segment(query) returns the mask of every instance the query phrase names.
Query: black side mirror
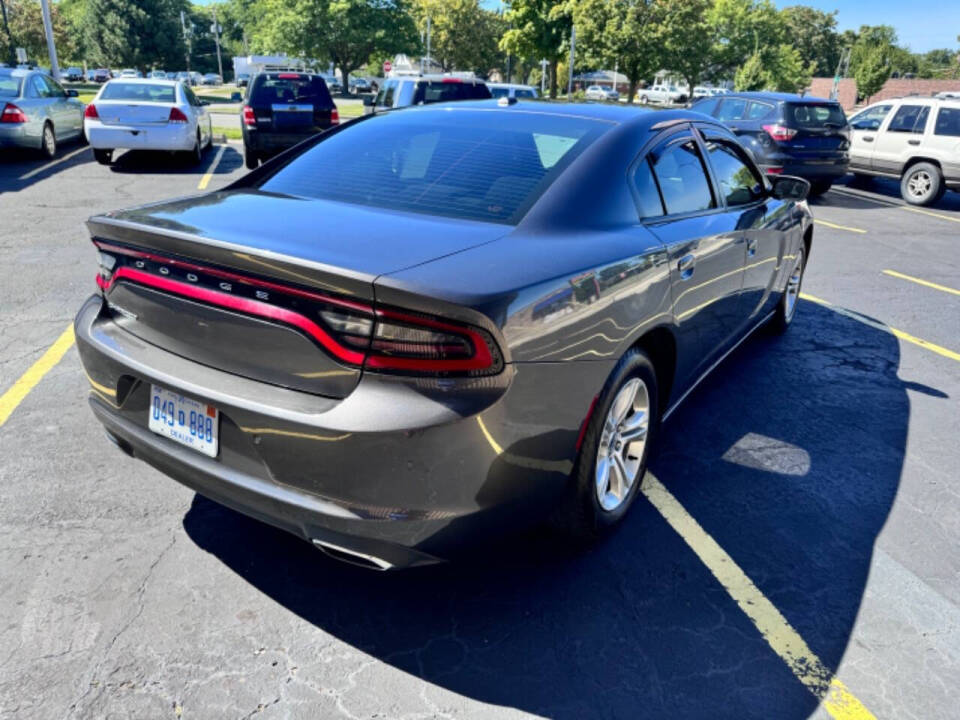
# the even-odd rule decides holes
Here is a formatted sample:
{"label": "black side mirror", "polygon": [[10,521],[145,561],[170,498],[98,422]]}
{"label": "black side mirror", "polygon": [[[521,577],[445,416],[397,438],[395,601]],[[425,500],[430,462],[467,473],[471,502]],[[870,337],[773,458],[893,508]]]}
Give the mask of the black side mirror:
{"label": "black side mirror", "polygon": [[75,98],[78,97],[78,91],[73,89],[67,89],[66,92],[67,97]]}
{"label": "black side mirror", "polygon": [[807,198],[810,188],[810,183],[805,179],[793,176],[785,175],[773,176],[772,183],[771,195],[775,198],[783,200],[802,201]]}
{"label": "black side mirror", "polygon": [[363,105],[366,107],[373,107],[375,103],[376,96],[372,94],[365,94],[362,98]]}
{"label": "black side mirror", "polygon": [[231,95],[231,102],[238,103],[242,101],[243,97],[241,93],[237,92],[233,92]]}

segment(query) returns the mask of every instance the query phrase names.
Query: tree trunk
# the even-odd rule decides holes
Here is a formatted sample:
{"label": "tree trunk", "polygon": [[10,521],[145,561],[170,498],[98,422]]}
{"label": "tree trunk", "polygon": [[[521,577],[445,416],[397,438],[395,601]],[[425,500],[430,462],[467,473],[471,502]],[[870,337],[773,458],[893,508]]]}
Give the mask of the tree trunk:
{"label": "tree trunk", "polygon": [[631,77],[628,78],[629,84],[629,93],[627,101],[627,104],[633,104],[636,93],[640,83],[640,79]]}
{"label": "tree trunk", "polygon": [[559,59],[554,59],[549,63],[550,81],[550,98],[556,100],[558,93],[558,80],[557,76]]}
{"label": "tree trunk", "polygon": [[335,68],[339,67],[340,71],[342,83],[340,97],[349,97],[349,77],[352,72],[356,68],[341,61],[339,64],[335,64]]}
{"label": "tree trunk", "polygon": [[692,103],[693,99],[693,93],[695,88],[698,81],[698,76],[694,75],[690,75],[685,78],[688,84],[689,90],[688,97],[687,99],[688,103]]}

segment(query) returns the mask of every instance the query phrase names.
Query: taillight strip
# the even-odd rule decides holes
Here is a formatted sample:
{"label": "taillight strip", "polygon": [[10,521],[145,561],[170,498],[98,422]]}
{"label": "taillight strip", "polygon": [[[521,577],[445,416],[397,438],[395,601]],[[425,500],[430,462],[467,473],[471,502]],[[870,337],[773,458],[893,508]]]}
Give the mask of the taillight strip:
{"label": "taillight strip", "polygon": [[287,294],[348,308],[373,315],[373,307],[364,304],[294,287],[215,268],[184,261],[99,241],[93,241],[99,249],[164,264],[193,270],[223,279],[247,284],[251,286],[278,291]]}
{"label": "taillight strip", "polygon": [[313,338],[336,357],[346,363],[359,366],[363,364],[364,353],[351,350],[340,345],[318,325],[303,315],[282,307],[201,287],[162,277],[128,267],[121,267],[116,270],[108,281],[98,274],[96,283],[106,294],[118,280],[128,279],[136,283],[204,302],[291,325],[303,331]]}

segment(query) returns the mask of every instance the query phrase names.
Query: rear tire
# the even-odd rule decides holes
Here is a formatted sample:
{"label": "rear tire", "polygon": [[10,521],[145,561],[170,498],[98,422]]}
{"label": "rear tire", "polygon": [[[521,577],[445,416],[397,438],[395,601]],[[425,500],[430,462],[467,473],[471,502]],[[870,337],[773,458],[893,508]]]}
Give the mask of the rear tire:
{"label": "rear tire", "polygon": [[655,369],[649,357],[639,349],[632,349],[619,361],[599,397],[587,425],[580,451],[559,517],[562,530],[575,541],[582,543],[594,542],[610,532],[622,521],[635,499],[645,473],[650,452],[657,439],[660,422],[659,394]]}
{"label": "rear tire", "polygon": [[246,148],[245,147],[244,158],[245,168],[252,170],[255,169],[259,166],[259,159],[257,155],[253,152]]}
{"label": "rear tire", "polygon": [[203,155],[204,147],[202,143],[199,129],[196,136],[195,146],[189,155],[190,164],[195,166],[201,164],[203,160]]}
{"label": "rear tire", "polygon": [[112,161],[112,154],[113,150],[109,149],[93,149],[95,161],[102,165],[110,165]]}
{"label": "rear tire", "polygon": [[51,124],[48,122],[44,124],[41,137],[41,152],[46,159],[53,159],[56,155],[57,146],[55,133]]}
{"label": "rear tire", "polygon": [[641,95],[640,100],[640,104],[642,105],[646,105],[649,103],[649,99],[647,95]]}
{"label": "rear tire", "polygon": [[787,280],[787,283],[770,324],[770,328],[777,333],[783,333],[788,329],[793,320],[799,302],[806,262],[806,245],[801,245]]}
{"label": "rear tire", "polygon": [[829,191],[832,186],[833,182],[832,180],[820,180],[811,182],[811,187],[809,193],[809,197],[817,197],[822,195]]}
{"label": "rear tire", "polygon": [[943,178],[939,168],[931,163],[920,162],[913,165],[903,174],[901,181],[901,195],[906,202],[913,205],[925,206],[935,203],[943,196],[945,189]]}

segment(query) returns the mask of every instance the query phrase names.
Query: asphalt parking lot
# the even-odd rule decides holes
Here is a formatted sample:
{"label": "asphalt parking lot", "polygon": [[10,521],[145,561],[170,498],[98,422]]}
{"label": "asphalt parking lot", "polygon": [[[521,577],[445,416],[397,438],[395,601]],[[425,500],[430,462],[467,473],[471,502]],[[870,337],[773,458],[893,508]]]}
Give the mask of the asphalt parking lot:
{"label": "asphalt parking lot", "polygon": [[26,154],[0,158],[0,515],[0,714],[13,718],[327,718],[489,718],[537,716],[561,718],[955,718],[960,642],[960,194],[949,193],[934,208],[906,208],[892,181],[839,187],[811,204],[817,223],[799,314],[785,337],[757,334],[726,360],[668,421],[644,491],[619,533],[589,551],[575,552],[541,531],[503,545],[495,537],[483,562],[382,575],[336,563],[302,542],[196,495],[111,446],[85,403],[88,387],[68,331],[73,315],[93,289],[96,258],[83,223],[91,213],[222,187],[245,172],[239,145],[217,145],[198,168],[129,152],[113,167],[98,166],[87,147],[68,145],[48,165]]}

